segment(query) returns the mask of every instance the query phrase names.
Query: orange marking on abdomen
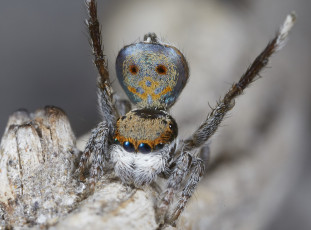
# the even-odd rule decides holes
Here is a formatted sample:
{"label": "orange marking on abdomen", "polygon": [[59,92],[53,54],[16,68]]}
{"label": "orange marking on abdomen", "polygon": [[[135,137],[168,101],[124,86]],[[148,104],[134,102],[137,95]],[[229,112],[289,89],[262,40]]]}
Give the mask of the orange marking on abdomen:
{"label": "orange marking on abdomen", "polygon": [[[172,91],[172,89],[169,85],[158,94],[157,95],[154,91],[159,87],[159,83],[155,81],[150,77],[145,77],[144,80],[140,81],[139,84],[139,85],[144,91],[143,93],[139,93],[136,88],[132,87],[133,86],[128,86],[128,90],[139,97],[140,98],[144,100],[146,100],[149,94],[151,96],[152,100],[156,101],[156,100],[160,99],[160,97]],[[151,85],[149,86],[147,86],[146,81],[150,81]]]}

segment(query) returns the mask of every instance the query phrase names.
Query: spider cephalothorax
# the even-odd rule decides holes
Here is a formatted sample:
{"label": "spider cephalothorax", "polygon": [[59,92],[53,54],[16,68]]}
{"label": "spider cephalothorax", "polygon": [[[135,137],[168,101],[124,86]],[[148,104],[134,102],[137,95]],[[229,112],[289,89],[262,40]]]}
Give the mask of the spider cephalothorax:
{"label": "spider cephalothorax", "polygon": [[[91,136],[82,155],[78,171],[82,175],[86,168],[88,159],[93,155],[90,173],[93,183],[106,170],[115,174],[123,183],[132,184],[137,187],[155,182],[159,176],[168,180],[166,186],[158,201],[158,222],[173,224],[178,218],[195,189],[198,182],[203,175],[205,163],[200,159],[200,154],[205,156],[209,153],[206,143],[215,132],[225,116],[233,108],[235,99],[254,81],[261,70],[267,65],[269,57],[283,46],[289,31],[293,25],[295,18],[294,13],[288,16],[276,36],[267,46],[242,76],[238,82],[234,84],[207,117],[197,130],[186,140],[177,139],[178,131],[176,122],[170,115],[168,110],[175,102],[187,82],[189,75],[188,64],[183,54],[176,48],[161,42],[154,33],[145,34],[144,41],[125,46],[119,53],[116,63],[117,76],[121,85],[131,101],[138,109],[131,110],[127,101],[118,99],[113,92],[109,79],[108,71],[102,48],[101,37],[97,15],[96,4],[94,0],[88,0],[89,19],[87,21],[93,51],[95,58],[94,62],[99,72],[98,85],[99,91],[98,95],[99,105],[103,120],[92,132]],[[178,198],[175,207],[168,213],[175,196]]]}
{"label": "spider cephalothorax", "polygon": [[134,110],[129,112],[125,115],[120,118],[117,122],[116,128],[116,132],[114,140],[122,145],[125,150],[129,152],[138,152],[146,154],[155,151],[161,150],[164,146],[170,144],[177,138],[178,130],[177,125],[174,119],[166,112],[162,110],[144,109],[140,109],[138,110]]}

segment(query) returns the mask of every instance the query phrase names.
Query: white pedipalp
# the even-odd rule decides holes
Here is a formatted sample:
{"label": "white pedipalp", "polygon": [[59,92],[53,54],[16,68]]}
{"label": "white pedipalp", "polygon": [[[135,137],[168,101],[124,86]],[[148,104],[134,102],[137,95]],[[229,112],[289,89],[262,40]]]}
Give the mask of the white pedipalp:
{"label": "white pedipalp", "polygon": [[114,165],[114,169],[115,173],[124,183],[128,183],[128,182],[133,180],[133,164],[135,160],[133,154],[130,154],[121,147],[122,146],[117,145],[113,145],[110,149],[111,161]]}

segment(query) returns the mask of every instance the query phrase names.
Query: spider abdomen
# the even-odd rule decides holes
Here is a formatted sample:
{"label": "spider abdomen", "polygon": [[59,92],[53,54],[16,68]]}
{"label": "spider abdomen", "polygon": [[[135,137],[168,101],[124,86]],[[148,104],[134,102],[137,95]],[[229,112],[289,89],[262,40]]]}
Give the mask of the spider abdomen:
{"label": "spider abdomen", "polygon": [[189,77],[189,70],[187,62],[184,56],[176,47],[165,44],[159,41],[155,34],[150,34],[145,36],[145,41],[125,46],[119,53],[116,62],[116,70],[118,79],[121,85],[133,103],[140,107],[147,108],[161,108],[165,109],[170,107],[173,105],[186,84]]}

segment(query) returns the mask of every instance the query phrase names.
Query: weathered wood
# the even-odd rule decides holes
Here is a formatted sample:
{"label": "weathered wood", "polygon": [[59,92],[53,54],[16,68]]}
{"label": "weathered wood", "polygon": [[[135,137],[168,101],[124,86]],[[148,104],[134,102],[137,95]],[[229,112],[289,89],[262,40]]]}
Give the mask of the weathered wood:
{"label": "weathered wood", "polygon": [[123,185],[106,177],[100,179],[93,195],[88,189],[85,183],[78,182],[74,174],[80,151],[75,146],[75,139],[67,117],[61,109],[49,106],[30,115],[25,111],[19,111],[10,116],[6,131],[1,141],[0,158],[0,215],[2,219],[0,223],[0,228],[38,228],[53,227],[53,229],[100,229],[104,226],[108,229],[121,229],[123,225],[130,229],[154,229],[158,227],[155,221],[154,203],[155,191],[150,187],[148,192],[131,188]]}
{"label": "weathered wood", "polygon": [[10,118],[4,135],[1,142],[0,158],[1,170],[0,174],[1,182],[0,199],[1,207],[4,212],[4,225],[11,226],[29,227],[38,224],[50,224],[55,222],[59,216],[68,212],[73,208],[77,199],[79,199],[77,192],[72,192],[79,187],[78,181],[72,180],[71,174],[74,168],[73,163],[76,156],[75,143],[75,139],[66,116],[63,111],[55,107],[47,107],[43,110],[39,110],[33,114],[29,114],[25,111],[19,111],[13,114]]}

